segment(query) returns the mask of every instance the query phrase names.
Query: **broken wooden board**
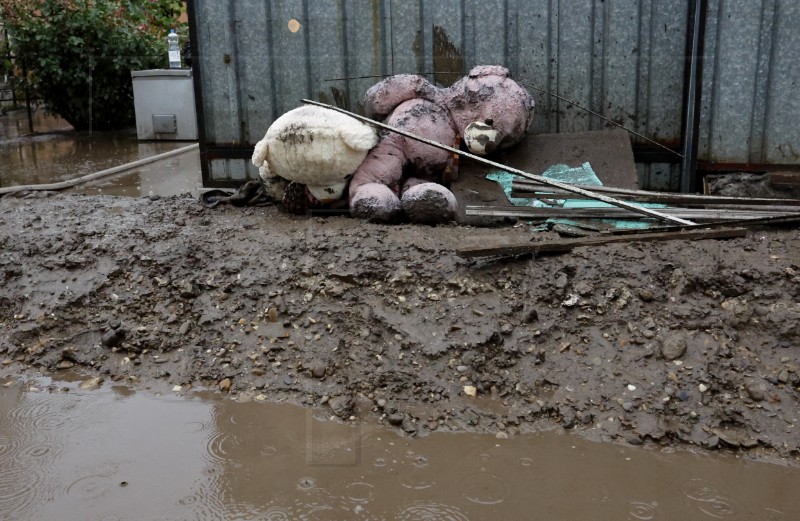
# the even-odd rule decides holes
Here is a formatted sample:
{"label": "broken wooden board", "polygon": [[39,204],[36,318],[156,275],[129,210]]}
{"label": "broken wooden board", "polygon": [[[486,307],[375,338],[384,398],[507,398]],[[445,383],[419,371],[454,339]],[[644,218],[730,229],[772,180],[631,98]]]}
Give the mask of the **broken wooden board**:
{"label": "broken wooden board", "polygon": [[565,239],[535,242],[526,241],[522,242],[496,236],[472,239],[467,241],[467,245],[456,250],[458,255],[466,258],[486,256],[508,256],[528,254],[563,253],[579,247],[588,247],[619,243],[644,242],[679,240],[725,239],[747,236],[747,228],[724,228],[709,230],[697,230],[651,233],[647,232],[624,235],[608,235],[585,238]]}
{"label": "broken wooden board", "polygon": [[[626,131],[615,129],[610,130],[555,134],[541,134],[529,135],[518,145],[498,152],[490,157],[497,162],[535,174],[541,174],[553,165],[560,164],[577,167],[588,161],[604,185],[630,189],[637,189],[638,178],[629,137]],[[465,158],[460,161],[459,178],[449,186],[455,195],[459,205],[458,223],[482,226],[503,222],[502,218],[467,216],[464,208],[470,205],[512,206],[497,182],[485,180],[485,175],[495,170]]]}

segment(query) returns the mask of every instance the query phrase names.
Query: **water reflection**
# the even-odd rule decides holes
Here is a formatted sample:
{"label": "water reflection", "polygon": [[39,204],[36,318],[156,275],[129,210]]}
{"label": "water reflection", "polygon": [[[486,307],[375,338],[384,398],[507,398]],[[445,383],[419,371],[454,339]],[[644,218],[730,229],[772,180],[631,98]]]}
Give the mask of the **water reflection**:
{"label": "water reflection", "polygon": [[109,386],[96,391],[81,391],[75,383],[32,392],[21,385],[0,389],[0,510],[12,519],[372,519],[377,520],[590,519],[800,519],[800,504],[794,492],[800,469],[756,463],[730,456],[701,456],[679,451],[668,455],[653,450],[589,443],[567,435],[546,434],[502,440],[487,436],[434,434],[422,439],[407,439],[368,424],[353,426],[317,419],[316,412],[291,406],[201,398],[158,397],[142,392],[123,394]]}

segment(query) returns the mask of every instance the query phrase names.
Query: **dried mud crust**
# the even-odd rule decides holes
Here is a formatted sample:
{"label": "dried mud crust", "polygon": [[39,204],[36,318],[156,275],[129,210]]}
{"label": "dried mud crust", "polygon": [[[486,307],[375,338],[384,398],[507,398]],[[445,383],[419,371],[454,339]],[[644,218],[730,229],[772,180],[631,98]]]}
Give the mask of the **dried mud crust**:
{"label": "dried mud crust", "polygon": [[[562,428],[578,431],[590,439],[736,449],[757,457],[784,457],[797,465],[800,448],[800,230],[755,231],[742,240],[613,245],[577,250],[568,255],[509,261],[461,259],[452,252],[464,236],[479,232],[469,227],[382,226],[341,217],[323,219],[290,216],[273,208],[205,208],[189,197],[141,199],[64,195],[46,199],[0,199],[0,374],[75,367],[110,379],[149,385],[211,386],[245,399],[289,400],[309,406],[323,406],[344,420],[370,414],[413,435],[442,429],[493,432],[502,437],[535,429]],[[523,226],[503,233],[528,234]]]}

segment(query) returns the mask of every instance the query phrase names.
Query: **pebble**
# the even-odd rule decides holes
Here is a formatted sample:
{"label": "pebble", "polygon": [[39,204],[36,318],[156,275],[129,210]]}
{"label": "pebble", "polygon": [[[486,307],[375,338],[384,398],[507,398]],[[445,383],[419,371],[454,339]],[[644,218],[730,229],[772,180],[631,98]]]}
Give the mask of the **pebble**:
{"label": "pebble", "polygon": [[417,426],[409,419],[404,419],[402,422],[401,426],[402,430],[408,434],[413,434],[417,432]]}
{"label": "pebble", "polygon": [[671,335],[662,341],[662,355],[667,361],[671,361],[681,357],[686,352],[687,346],[686,340],[683,336],[675,335]]}
{"label": "pebble", "polygon": [[766,398],[765,389],[761,386],[753,382],[748,382],[746,386],[746,390],[748,394],[752,400],[757,402],[762,401]]}
{"label": "pebble", "polygon": [[323,378],[324,377],[326,373],[326,369],[325,365],[321,364],[316,364],[312,367],[311,372],[313,377],[319,379]]}
{"label": "pebble", "polygon": [[125,336],[124,330],[114,329],[109,329],[102,335],[101,340],[103,346],[110,348],[116,347],[121,343]]}
{"label": "pebble", "polygon": [[387,401],[386,400],[381,398],[382,399],[378,399],[376,403],[377,406],[382,409],[386,407],[387,403]]}
{"label": "pebble", "polygon": [[467,396],[474,397],[477,395],[477,388],[474,386],[470,385],[466,385],[464,386],[463,387],[463,391]]}
{"label": "pebble", "polygon": [[778,380],[779,382],[784,384],[788,383],[789,379],[789,373],[787,369],[783,369],[779,374],[778,376]]}
{"label": "pebble", "polygon": [[186,335],[191,327],[191,321],[187,320],[182,323],[182,324],[179,330],[179,334],[183,336],[184,335]]}
{"label": "pebble", "polygon": [[225,392],[229,392],[231,387],[232,382],[230,378],[225,378],[218,383],[218,387],[220,391]]}
{"label": "pebble", "polygon": [[68,369],[73,368],[75,364],[72,362],[68,360],[63,360],[57,364],[56,369]]}
{"label": "pebble", "polygon": [[350,416],[353,406],[352,400],[348,396],[340,395],[339,396],[333,397],[328,400],[328,404],[334,414],[340,418],[346,418]]}
{"label": "pebble", "polygon": [[80,389],[87,390],[93,390],[99,388],[104,381],[102,377],[95,377],[87,380],[83,382],[79,385]]}
{"label": "pebble", "polygon": [[468,371],[468,366],[464,365],[460,365],[455,369],[460,373],[464,373]]}
{"label": "pebble", "polygon": [[627,441],[630,445],[639,446],[643,444],[643,440],[640,437],[636,436],[631,436],[627,438]]}
{"label": "pebble", "polygon": [[634,408],[632,402],[628,401],[627,401],[622,404],[623,409],[627,412],[631,412]]}
{"label": "pebble", "polygon": [[705,386],[707,385],[701,383],[698,387],[699,391],[702,393],[706,392],[708,390],[708,386]]}
{"label": "pebble", "polygon": [[402,424],[404,419],[404,415],[403,414],[395,413],[395,414],[388,415],[387,420],[391,425],[398,426]]}
{"label": "pebble", "polygon": [[640,289],[638,293],[639,298],[643,301],[646,302],[650,302],[652,301],[654,296],[652,292],[650,290],[646,289]]}
{"label": "pebble", "polygon": [[499,439],[508,439],[509,437],[509,435],[505,432],[497,432],[496,434],[496,438]]}

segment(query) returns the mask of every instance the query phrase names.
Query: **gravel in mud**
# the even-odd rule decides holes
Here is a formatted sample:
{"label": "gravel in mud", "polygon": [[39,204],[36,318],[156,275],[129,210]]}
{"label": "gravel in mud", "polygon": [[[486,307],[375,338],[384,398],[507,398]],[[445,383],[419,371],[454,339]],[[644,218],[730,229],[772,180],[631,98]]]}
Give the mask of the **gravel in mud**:
{"label": "gravel in mud", "polygon": [[[0,374],[77,369],[108,379],[148,386],[210,387],[241,399],[285,401],[324,407],[347,422],[369,414],[413,436],[440,429],[491,432],[502,438],[535,429],[571,429],[593,439],[635,444],[690,445],[706,448],[747,451],[752,457],[783,457],[796,465],[800,449],[800,230],[754,230],[746,239],[613,245],[576,250],[566,255],[510,260],[464,260],[452,253],[462,238],[479,232],[469,227],[380,226],[342,217],[298,219],[273,208],[205,208],[190,197],[128,199],[96,196],[62,195],[48,198],[0,200]],[[526,227],[503,229],[504,234],[528,235]]]}

